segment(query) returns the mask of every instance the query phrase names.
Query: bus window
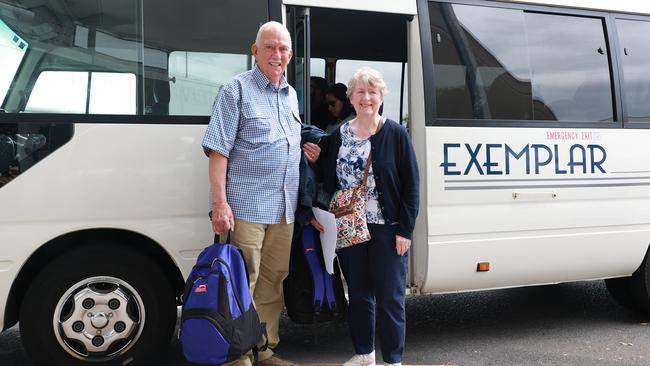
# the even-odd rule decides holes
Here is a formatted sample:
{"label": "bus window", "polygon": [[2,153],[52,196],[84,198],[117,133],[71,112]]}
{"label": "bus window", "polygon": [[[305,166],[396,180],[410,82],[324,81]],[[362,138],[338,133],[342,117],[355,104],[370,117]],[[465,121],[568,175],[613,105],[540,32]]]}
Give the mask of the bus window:
{"label": "bus window", "polygon": [[29,45],[13,31],[0,18],[0,101],[6,96],[12,81]]}
{"label": "bus window", "polygon": [[605,38],[603,20],[591,18],[525,12],[526,31],[532,74],[533,96],[533,106],[536,119],[547,119],[551,116],[535,110],[535,101],[550,108],[558,121],[570,121],[609,122],[614,120],[613,111],[612,86],[609,65],[609,52]]}
{"label": "bus window", "polygon": [[625,97],[623,101],[629,121],[650,121],[650,75],[648,72],[648,60],[650,60],[650,42],[647,37],[650,31],[650,22],[644,21],[617,19],[616,23],[619,37],[621,50],[620,54],[622,59],[624,80],[624,87]]}
{"label": "bus window", "polygon": [[[336,63],[336,83],[342,83],[347,86],[348,82],[356,70],[365,66],[373,68],[381,72],[386,83],[388,92],[384,97],[384,102],[382,115],[385,117],[401,123],[403,119],[407,119],[406,112],[406,104],[403,105],[404,109],[400,117],[400,104],[401,100],[408,101],[407,91],[409,86],[404,85],[404,96],[400,95],[400,91],[402,82],[402,62],[396,62],[371,61],[349,60],[338,60]],[[406,71],[403,76],[406,84]]]}
{"label": "bus window", "polygon": [[326,64],[324,59],[320,58],[310,58],[310,76],[316,76],[320,77],[325,78],[325,66]]}
{"label": "bus window", "polygon": [[60,71],[45,71],[40,74],[33,88],[25,109],[26,112],[45,113],[85,113],[88,81],[88,72]]}
{"label": "bus window", "polygon": [[469,119],[539,120],[606,122],[614,120],[609,51],[605,38],[603,19],[595,18],[536,13],[521,10],[450,4],[430,3],[430,16],[432,35],[437,114],[438,118]]}
{"label": "bus window", "polygon": [[251,46],[254,41],[259,25],[267,21],[268,2],[259,0],[219,1],[188,0],[181,2],[173,0],[144,0],[143,5],[144,42],[145,46],[144,61],[144,114],[163,115],[210,115],[214,100],[223,82],[240,73],[252,68],[254,64],[251,55]]}
{"label": "bus window", "polygon": [[110,73],[94,72],[90,74],[90,89],[88,113],[95,114],[115,114],[132,115],[136,114],[136,79],[134,74],[126,73]]}
{"label": "bus window", "polygon": [[44,71],[39,76],[27,102],[25,112],[46,113],[72,113],[117,114],[132,115],[136,113],[136,83],[134,74],[70,71]]}
{"label": "bus window", "polygon": [[248,70],[251,66],[250,56],[241,54],[210,53],[175,51],[169,55],[169,66],[170,92],[169,115],[210,115],[212,106],[216,93],[224,82],[228,80],[233,76]]}
{"label": "bus window", "polygon": [[14,32],[0,19],[0,101],[4,99],[10,87],[15,74],[21,62],[28,47],[28,43],[26,42]]}
{"label": "bus window", "polygon": [[[11,16],[12,12],[0,13],[1,20],[10,28],[18,31],[29,48],[17,73],[10,76],[12,85],[4,100],[3,109],[10,114],[24,111],[56,113],[94,113],[86,109],[87,99],[88,72],[92,71],[109,73],[139,75],[139,38],[140,30],[138,16],[138,2],[121,0],[104,3],[92,2],[84,3],[83,11],[77,11],[78,7],[63,7],[55,2],[45,2],[39,6],[19,10],[22,16]],[[123,113],[122,108],[110,109],[105,108],[100,111],[115,114]],[[136,85],[131,83],[133,90],[128,93],[134,100]],[[0,79],[6,78],[7,74],[3,66]],[[3,54],[0,63],[6,62]],[[16,54],[13,63],[18,62]],[[131,106],[127,111],[134,112]]]}

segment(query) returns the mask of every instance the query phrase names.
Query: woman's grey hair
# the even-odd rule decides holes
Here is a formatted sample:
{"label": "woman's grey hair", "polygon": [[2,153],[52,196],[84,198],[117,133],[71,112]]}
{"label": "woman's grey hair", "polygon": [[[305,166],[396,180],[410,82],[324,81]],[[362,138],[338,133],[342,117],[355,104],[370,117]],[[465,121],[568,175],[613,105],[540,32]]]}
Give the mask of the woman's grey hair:
{"label": "woman's grey hair", "polygon": [[348,83],[347,95],[350,99],[356,87],[359,84],[361,84],[372,87],[378,89],[383,100],[384,96],[388,93],[387,87],[382,75],[379,71],[369,67],[362,67],[357,70],[353,75]]}
{"label": "woman's grey hair", "polygon": [[263,46],[260,44],[262,35],[267,30],[274,28],[286,34],[287,38],[288,38],[290,47],[291,47],[291,38],[290,34],[287,29],[284,25],[276,21],[270,21],[261,25],[257,33],[255,43],[259,47]]}

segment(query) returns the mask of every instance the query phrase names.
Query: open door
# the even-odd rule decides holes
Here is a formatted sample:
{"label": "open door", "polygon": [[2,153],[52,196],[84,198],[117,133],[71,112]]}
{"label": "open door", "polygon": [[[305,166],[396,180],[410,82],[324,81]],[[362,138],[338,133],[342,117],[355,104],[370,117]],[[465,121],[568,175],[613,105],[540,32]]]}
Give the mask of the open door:
{"label": "open door", "polygon": [[310,71],[310,40],[311,36],[310,31],[310,19],[309,8],[295,7],[287,7],[288,28],[291,34],[294,53],[288,68],[288,82],[296,89],[299,106],[299,112],[303,123],[311,124],[310,117],[310,85],[309,81]]}
{"label": "open door", "polygon": [[[311,105],[311,77],[323,77],[329,86],[339,83],[347,85],[350,78],[358,68],[365,66],[371,67],[381,72],[387,85],[388,92],[384,99],[382,115],[404,125],[409,127],[408,88],[408,27],[413,18],[409,15],[362,10],[316,7],[286,6],[287,27],[292,37],[294,55],[287,72],[288,81],[297,91],[301,117],[303,122],[319,126],[324,124],[316,117],[312,118],[312,109],[319,107]],[[327,113],[331,113],[333,118],[324,122],[325,129],[335,128],[340,122],[334,114],[334,105],[327,103]],[[414,272],[410,267],[409,273]],[[410,261],[414,257],[412,252]]]}

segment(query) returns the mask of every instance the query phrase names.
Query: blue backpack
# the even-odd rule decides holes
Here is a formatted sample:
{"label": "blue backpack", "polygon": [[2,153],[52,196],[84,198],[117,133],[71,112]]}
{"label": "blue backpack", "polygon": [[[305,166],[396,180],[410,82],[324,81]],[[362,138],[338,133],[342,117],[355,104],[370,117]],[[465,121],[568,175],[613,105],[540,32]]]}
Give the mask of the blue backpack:
{"label": "blue backpack", "polygon": [[264,334],[266,337],[265,325],[261,324],[257,313],[252,303],[246,266],[240,250],[235,245],[215,243],[202,251],[186,282],[184,294],[179,338],[184,356],[189,362],[204,364],[220,364],[234,360],[252,350],[257,356],[257,344]]}

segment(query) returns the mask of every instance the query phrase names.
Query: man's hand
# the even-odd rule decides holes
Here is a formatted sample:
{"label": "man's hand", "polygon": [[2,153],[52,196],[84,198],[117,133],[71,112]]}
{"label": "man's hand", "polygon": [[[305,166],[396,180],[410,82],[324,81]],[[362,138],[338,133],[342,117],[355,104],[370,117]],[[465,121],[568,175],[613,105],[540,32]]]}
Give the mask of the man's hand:
{"label": "man's hand", "polygon": [[218,235],[226,233],[230,230],[234,230],[235,225],[234,218],[232,211],[228,203],[223,203],[221,204],[214,204],[212,210],[212,223],[213,231]]}
{"label": "man's hand", "polygon": [[320,147],[316,144],[309,142],[308,142],[303,145],[303,151],[308,161],[313,164],[314,163],[318,160],[321,151]]}
{"label": "man's hand", "polygon": [[234,217],[231,208],[228,203],[226,197],[226,179],[228,158],[212,150],[209,155],[209,160],[208,173],[210,181],[212,193],[212,223],[213,231],[218,235],[227,233],[230,230],[234,230]]}
{"label": "man's hand", "polygon": [[310,219],[310,224],[318,231],[322,234],[325,230],[321,223],[314,217],[312,217],[311,221]]}
{"label": "man's hand", "polygon": [[398,235],[395,236],[396,250],[398,255],[401,256],[405,255],[411,245],[411,240],[405,238]]}

